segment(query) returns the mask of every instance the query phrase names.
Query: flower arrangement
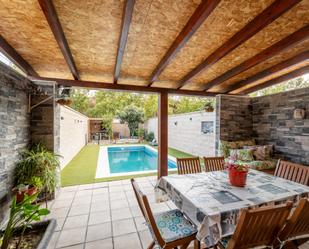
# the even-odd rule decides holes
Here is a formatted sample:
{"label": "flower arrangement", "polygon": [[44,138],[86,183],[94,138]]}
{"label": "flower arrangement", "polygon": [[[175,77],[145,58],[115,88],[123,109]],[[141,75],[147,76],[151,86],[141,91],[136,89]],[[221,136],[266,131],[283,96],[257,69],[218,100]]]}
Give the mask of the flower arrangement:
{"label": "flower arrangement", "polygon": [[249,168],[247,165],[237,164],[229,162],[230,163],[226,163],[225,166],[228,172],[230,183],[232,185],[238,187],[244,187],[246,184],[247,174],[249,170]]}

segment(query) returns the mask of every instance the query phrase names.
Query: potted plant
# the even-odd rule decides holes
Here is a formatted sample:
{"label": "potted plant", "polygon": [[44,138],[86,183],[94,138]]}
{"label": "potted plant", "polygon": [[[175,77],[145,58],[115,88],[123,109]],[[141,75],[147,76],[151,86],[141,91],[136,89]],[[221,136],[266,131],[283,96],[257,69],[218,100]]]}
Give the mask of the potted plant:
{"label": "potted plant", "polygon": [[59,155],[47,150],[42,144],[35,144],[21,154],[21,159],[18,163],[14,172],[15,184],[17,186],[21,184],[27,184],[38,185],[38,178],[41,183],[40,188],[45,194],[45,196],[53,194],[57,184],[57,171],[59,167]]}
{"label": "potted plant", "polygon": [[228,172],[230,184],[237,187],[244,187],[246,184],[247,175],[249,168],[247,165],[241,165],[233,163],[228,163],[224,166],[226,166]]}
{"label": "potted plant", "polygon": [[16,197],[14,196],[12,201],[9,218],[6,224],[6,229],[0,232],[0,245],[1,249],[7,249],[11,248],[18,249],[20,248],[39,249],[47,248],[48,243],[56,226],[56,220],[48,220],[43,222],[39,222],[43,216],[49,214],[49,210],[44,208],[40,208],[39,205],[33,204],[37,196],[37,194],[31,196],[25,195],[23,200],[19,203],[16,202]]}
{"label": "potted plant", "polygon": [[58,104],[63,105],[67,105],[67,106],[71,105],[72,101],[70,98],[60,98],[62,99],[58,99],[57,102]]}
{"label": "potted plant", "polygon": [[13,187],[13,193],[15,193],[16,197],[16,202],[19,203],[23,200],[25,195],[31,196],[37,193],[42,187],[42,182],[40,178],[38,177],[33,176],[29,180],[22,184],[17,185],[14,189]]}
{"label": "potted plant", "polygon": [[214,110],[213,103],[211,102],[206,102],[204,106],[205,113],[206,112],[213,112]]}

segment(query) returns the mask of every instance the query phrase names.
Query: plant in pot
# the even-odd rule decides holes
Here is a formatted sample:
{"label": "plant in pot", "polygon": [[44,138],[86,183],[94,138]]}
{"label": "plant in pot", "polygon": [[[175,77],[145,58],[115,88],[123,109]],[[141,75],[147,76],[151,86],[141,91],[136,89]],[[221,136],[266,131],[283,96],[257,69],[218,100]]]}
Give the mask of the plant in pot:
{"label": "plant in pot", "polygon": [[204,106],[204,110],[207,112],[213,112],[214,110],[213,102],[208,101],[210,102],[206,102]]}
{"label": "plant in pot", "polygon": [[35,194],[41,190],[43,185],[41,179],[38,177],[32,176],[29,181],[28,179],[25,183],[19,184],[14,188],[13,189],[13,193],[15,193],[16,197],[16,202],[19,203],[23,200],[25,195],[31,196]]}
{"label": "plant in pot", "polygon": [[1,249],[12,249],[27,248],[31,249],[38,248],[46,248],[48,243],[55,228],[56,224],[56,220],[50,220],[42,222],[39,222],[43,216],[49,214],[49,209],[42,208],[38,205],[33,204],[37,197],[37,193],[31,196],[25,195],[22,201],[19,203],[16,202],[16,198],[14,195],[11,205],[9,218],[6,224],[6,227],[4,231],[0,231],[0,245]]}
{"label": "plant in pot", "polygon": [[16,167],[14,175],[15,177],[15,182],[16,186],[27,183],[31,179],[36,181],[36,184],[38,184],[37,178],[39,178],[42,184],[40,188],[46,197],[54,193],[54,191],[57,185],[57,171],[59,168],[59,155],[47,150],[42,144],[35,144],[21,154],[21,159],[18,163]]}
{"label": "plant in pot", "polygon": [[237,187],[244,187],[246,184],[247,175],[249,170],[249,167],[246,165],[242,165],[233,163],[229,162],[231,163],[226,163],[225,166],[228,172],[230,184]]}

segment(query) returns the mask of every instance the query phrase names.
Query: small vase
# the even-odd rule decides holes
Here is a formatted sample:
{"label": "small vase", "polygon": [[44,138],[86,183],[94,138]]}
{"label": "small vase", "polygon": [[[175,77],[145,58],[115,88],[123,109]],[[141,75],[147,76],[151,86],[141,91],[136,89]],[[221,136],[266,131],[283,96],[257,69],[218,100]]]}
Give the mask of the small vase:
{"label": "small vase", "polygon": [[241,171],[234,169],[229,169],[228,172],[229,176],[230,184],[237,187],[244,187],[246,184],[247,175],[248,171]]}

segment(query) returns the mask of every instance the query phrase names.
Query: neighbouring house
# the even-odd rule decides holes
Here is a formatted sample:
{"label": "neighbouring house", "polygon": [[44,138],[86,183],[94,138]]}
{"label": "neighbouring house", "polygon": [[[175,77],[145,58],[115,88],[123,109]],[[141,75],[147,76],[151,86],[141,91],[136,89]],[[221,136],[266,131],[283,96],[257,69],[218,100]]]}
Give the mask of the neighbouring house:
{"label": "neighbouring house", "polygon": [[61,169],[65,167],[80,150],[88,143],[89,125],[89,118],[75,110],[67,106],[62,106],[61,104],[60,109],[60,140],[59,153],[62,157],[61,156],[60,161]]}
{"label": "neighbouring house", "polygon": [[[168,143],[169,147],[171,147],[193,155],[200,156],[211,156],[215,154],[215,112],[197,111],[199,112],[194,112],[181,114],[171,115],[168,116]],[[155,136],[156,140],[158,140],[158,117],[149,119],[145,123],[145,130],[148,132],[153,132]]]}

